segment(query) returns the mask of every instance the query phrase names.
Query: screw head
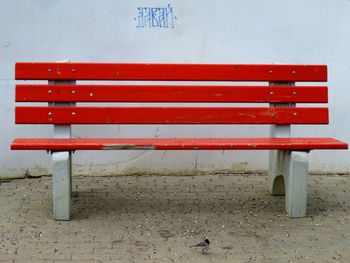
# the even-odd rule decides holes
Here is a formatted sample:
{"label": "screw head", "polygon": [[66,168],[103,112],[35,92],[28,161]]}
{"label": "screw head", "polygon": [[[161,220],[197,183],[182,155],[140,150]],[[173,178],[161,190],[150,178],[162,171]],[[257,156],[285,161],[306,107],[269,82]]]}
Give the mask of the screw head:
{"label": "screw head", "polygon": [[52,69],[50,68],[49,67],[48,72],[52,72]]}
{"label": "screw head", "polygon": [[71,93],[74,94],[77,92],[74,90],[72,90]]}
{"label": "screw head", "polygon": [[76,114],[76,112],[72,112],[72,116],[75,116]]}
{"label": "screw head", "polygon": [[52,90],[48,90],[48,94],[51,94],[52,92]]}
{"label": "screw head", "polygon": [[295,75],[296,73],[296,71],[294,70],[292,70],[292,74]]}
{"label": "screw head", "polygon": [[48,116],[52,116],[52,112],[48,112]]}
{"label": "screw head", "polygon": [[76,71],[77,70],[73,68],[71,71],[73,72],[71,73],[75,73]]}
{"label": "screw head", "polygon": [[269,71],[270,76],[273,72],[272,70],[269,70]]}

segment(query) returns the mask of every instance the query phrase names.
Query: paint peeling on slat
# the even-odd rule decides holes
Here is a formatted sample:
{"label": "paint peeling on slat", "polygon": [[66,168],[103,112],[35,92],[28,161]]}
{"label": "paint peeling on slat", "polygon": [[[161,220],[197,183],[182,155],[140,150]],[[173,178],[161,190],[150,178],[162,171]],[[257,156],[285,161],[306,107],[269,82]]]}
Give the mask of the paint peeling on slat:
{"label": "paint peeling on slat", "polygon": [[156,149],[154,145],[146,145],[142,146],[136,145],[129,145],[111,144],[106,144],[108,145],[103,145],[102,149],[105,150],[154,150]]}

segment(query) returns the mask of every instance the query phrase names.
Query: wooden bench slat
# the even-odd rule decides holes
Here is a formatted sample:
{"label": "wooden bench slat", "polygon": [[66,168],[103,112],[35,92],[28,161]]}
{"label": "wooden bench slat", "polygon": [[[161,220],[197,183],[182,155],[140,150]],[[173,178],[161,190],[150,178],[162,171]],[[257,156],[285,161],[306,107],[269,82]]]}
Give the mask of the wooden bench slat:
{"label": "wooden bench slat", "polygon": [[16,101],[19,102],[226,102],[230,102],[245,103],[243,102],[266,103],[328,103],[327,86],[186,86],[164,85],[62,85],[18,84],[16,87]]}
{"label": "wooden bench slat", "polygon": [[257,65],[251,64],[148,64],[126,63],[63,63],[41,62],[16,62],[15,76],[16,80],[140,80],[159,81],[163,80],[172,81],[275,81],[293,82],[296,81],[327,81],[327,65],[280,65],[274,64],[270,65],[258,64]]}
{"label": "wooden bench slat", "polygon": [[14,140],[11,145],[11,150],[40,150],[61,151],[70,150],[68,151],[79,150],[301,150],[324,149],[348,149],[347,144],[332,138],[102,138],[85,138],[63,139],[52,139],[20,138]]}
{"label": "wooden bench slat", "polygon": [[137,107],[49,107],[27,106],[16,106],[16,124],[328,124],[328,108],[287,108],[261,107],[257,108],[239,107]]}

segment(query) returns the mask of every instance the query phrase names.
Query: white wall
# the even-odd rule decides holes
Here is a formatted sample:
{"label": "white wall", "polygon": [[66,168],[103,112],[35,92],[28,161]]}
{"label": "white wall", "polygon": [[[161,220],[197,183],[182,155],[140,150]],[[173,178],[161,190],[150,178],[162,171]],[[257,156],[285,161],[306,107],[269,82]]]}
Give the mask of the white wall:
{"label": "white wall", "polygon": [[[217,1],[207,0],[97,1],[78,0],[74,1],[42,0],[0,0],[0,88],[1,92],[0,119],[0,176],[21,176],[27,170],[34,175],[51,173],[50,156],[43,152],[9,151],[9,144],[14,137],[52,136],[52,127],[14,125],[14,65],[16,61],[55,61],[68,58],[72,61],[205,63],[283,63],[328,64],[329,70],[330,126],[313,126],[293,127],[294,135],[323,136],[335,137],[350,142],[349,94],[350,90],[350,1],[302,0],[287,1],[279,0],[248,0],[244,1],[226,0]],[[78,174],[122,174],[136,172],[180,172],[229,169],[244,170],[266,169],[267,152],[195,152],[164,152],[115,151],[111,152],[79,152],[74,155],[74,168]],[[74,136],[121,136],[125,137],[158,135],[162,137],[181,136],[255,136],[268,135],[268,127],[197,126],[193,127],[156,126],[147,127],[114,126],[102,131],[96,127],[89,133],[81,127],[74,127]],[[174,28],[136,28],[137,7],[147,6],[162,7],[169,4],[174,8],[175,21]],[[311,153],[310,169],[314,171],[350,172],[349,151],[316,151]]]}

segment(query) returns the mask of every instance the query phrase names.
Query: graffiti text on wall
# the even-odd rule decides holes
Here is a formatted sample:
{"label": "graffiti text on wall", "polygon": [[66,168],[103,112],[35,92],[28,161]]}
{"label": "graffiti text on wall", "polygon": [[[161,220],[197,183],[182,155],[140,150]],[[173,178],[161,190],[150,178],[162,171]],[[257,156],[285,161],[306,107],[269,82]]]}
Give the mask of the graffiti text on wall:
{"label": "graffiti text on wall", "polygon": [[174,20],[178,19],[174,16],[174,14],[173,7],[169,4],[165,7],[137,7],[138,13],[137,17],[133,19],[138,22],[137,23],[136,28],[174,28]]}

